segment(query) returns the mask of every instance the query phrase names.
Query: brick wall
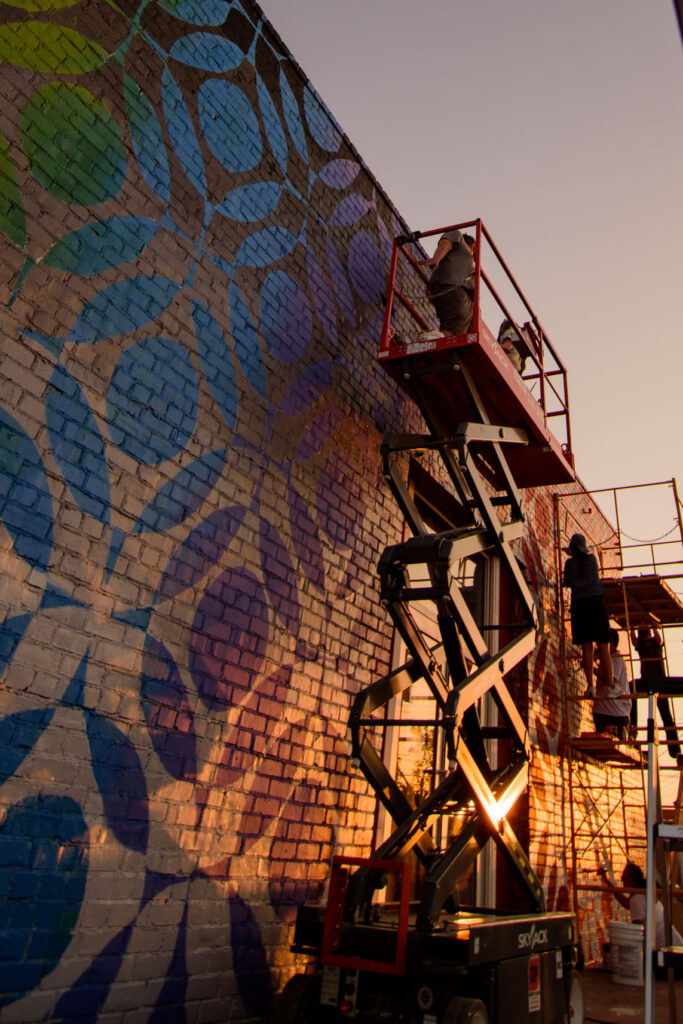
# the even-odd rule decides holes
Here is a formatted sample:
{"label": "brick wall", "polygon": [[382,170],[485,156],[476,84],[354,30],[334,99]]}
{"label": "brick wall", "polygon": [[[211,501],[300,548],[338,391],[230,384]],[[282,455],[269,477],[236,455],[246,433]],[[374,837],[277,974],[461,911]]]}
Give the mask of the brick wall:
{"label": "brick wall", "polygon": [[[404,226],[304,76],[250,0],[87,0],[0,3],[0,52],[5,102],[0,109],[0,221],[4,258],[0,286],[3,350],[0,413],[0,747],[1,1009],[3,1021],[72,1020],[147,1022],[259,1019],[270,1011],[274,993],[294,968],[287,946],[294,907],[323,893],[331,851],[368,852],[376,804],[348,764],[347,713],[355,691],[388,669],[391,633],[377,600],[376,557],[403,529],[381,477],[377,447],[386,429],[409,427],[415,415],[374,363],[391,240]],[[531,725],[541,750],[534,767],[561,777],[558,667],[542,668],[558,644],[549,605],[550,638],[530,666]],[[551,576],[551,500],[540,494],[524,558],[539,574]],[[530,798],[532,831],[557,812],[542,802],[539,774]],[[549,891],[568,882],[562,859],[542,876]],[[536,834],[534,852],[540,864],[554,860],[558,847]]]}

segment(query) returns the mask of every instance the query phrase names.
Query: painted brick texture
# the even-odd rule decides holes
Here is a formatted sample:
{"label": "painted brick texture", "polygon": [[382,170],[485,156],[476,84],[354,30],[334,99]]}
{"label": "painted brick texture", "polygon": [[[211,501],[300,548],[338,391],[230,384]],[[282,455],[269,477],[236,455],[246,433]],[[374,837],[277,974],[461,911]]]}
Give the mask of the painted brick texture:
{"label": "painted brick texture", "polygon": [[[0,1001],[3,1023],[83,1019],[115,1022],[260,1020],[271,1011],[274,993],[296,967],[287,949],[295,906],[323,895],[331,853],[367,854],[372,842],[376,802],[350,767],[346,723],[353,695],[389,668],[392,633],[378,600],[375,562],[385,545],[401,539],[402,525],[382,479],[378,447],[386,430],[414,428],[417,416],[375,364],[391,240],[405,225],[251,0],[35,2],[0,4],[0,54],[5,102],[0,109],[1,360],[0,441],[0,886]],[[528,824],[534,858],[552,901],[561,904],[569,881],[562,831],[564,721],[551,495],[536,492],[528,539],[519,547],[544,605],[546,633],[523,682],[536,755]],[[597,943],[603,910],[586,918]]]}

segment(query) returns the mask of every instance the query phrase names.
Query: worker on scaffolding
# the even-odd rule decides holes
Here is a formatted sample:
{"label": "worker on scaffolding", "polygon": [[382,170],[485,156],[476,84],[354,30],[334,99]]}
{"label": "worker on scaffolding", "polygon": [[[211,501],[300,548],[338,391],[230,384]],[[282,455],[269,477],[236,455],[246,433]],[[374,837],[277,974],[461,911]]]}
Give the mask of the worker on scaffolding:
{"label": "worker on scaffolding", "polygon": [[432,267],[432,272],[427,288],[428,294],[435,308],[442,330],[457,334],[466,332],[471,328],[474,305],[473,295],[475,263],[474,259],[475,239],[470,235],[454,229],[443,234],[439,240],[436,251],[432,257],[422,261],[423,265]]}
{"label": "worker on scaffolding", "polygon": [[610,628],[610,652],[613,670],[613,686],[607,686],[603,676],[602,668],[600,664],[596,673],[596,698],[593,704],[593,716],[596,732],[613,734],[623,740],[627,739],[632,701],[625,660],[618,651],[619,635],[616,629]]}
{"label": "worker on scaffolding", "polygon": [[[636,689],[644,693],[659,693],[662,681],[667,678],[664,660],[664,642],[659,630],[641,626],[636,632],[631,629],[631,642],[640,659],[640,684]],[[665,732],[667,746],[670,756],[677,761],[680,768],[683,764],[675,719],[667,696],[657,695],[657,707]],[[636,704],[634,700],[634,707],[631,719],[632,725],[637,725]]]}
{"label": "worker on scaffolding", "polygon": [[611,688],[614,682],[610,646],[610,624],[603,597],[605,589],[600,577],[596,556],[588,552],[585,535],[577,533],[572,535],[565,551],[570,555],[564,566],[563,585],[571,590],[571,616],[572,642],[582,648],[582,663],[587,682],[586,696],[593,696],[594,643],[596,645],[605,687]]}

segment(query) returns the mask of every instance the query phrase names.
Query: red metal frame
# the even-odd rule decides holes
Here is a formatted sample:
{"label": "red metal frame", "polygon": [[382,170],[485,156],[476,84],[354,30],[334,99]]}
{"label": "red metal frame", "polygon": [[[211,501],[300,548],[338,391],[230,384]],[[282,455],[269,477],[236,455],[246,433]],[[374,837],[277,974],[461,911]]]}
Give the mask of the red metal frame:
{"label": "red metal frame", "polygon": [[[321,955],[321,961],[324,965],[335,966],[395,975],[403,975],[405,968],[410,902],[410,891],[411,869],[410,864],[404,861],[338,856],[333,856]],[[401,890],[394,962],[364,958],[336,953],[343,927],[344,907],[350,866],[401,874]]]}
{"label": "red metal frame", "polygon": [[[378,357],[387,371],[399,381],[405,376],[401,362],[413,356],[431,359],[432,353],[458,349],[471,364],[476,377],[480,380],[482,371],[510,389],[514,405],[525,411],[525,423],[530,426],[537,442],[543,445],[544,435],[548,435],[560,465],[557,481],[574,479],[568,392],[566,370],[540,322],[481,220],[478,219],[397,238],[393,247],[387,293],[387,302]],[[427,285],[428,277],[409,248],[425,238],[455,230],[475,229],[475,249],[474,311],[471,331],[457,336],[446,332],[422,342],[416,335],[433,327],[417,307],[421,298],[416,301],[399,282],[403,276]],[[531,369],[520,377],[501,349],[495,333],[483,321],[480,298],[485,294],[488,302],[499,309],[502,318],[511,320],[521,335],[521,328],[510,313],[500,293],[499,282],[513,292],[528,318],[527,339]],[[396,320],[400,318],[402,338],[397,337]],[[539,391],[533,395],[529,389],[537,382]],[[484,249],[489,266],[482,266]],[[551,432],[548,420],[554,424]]]}

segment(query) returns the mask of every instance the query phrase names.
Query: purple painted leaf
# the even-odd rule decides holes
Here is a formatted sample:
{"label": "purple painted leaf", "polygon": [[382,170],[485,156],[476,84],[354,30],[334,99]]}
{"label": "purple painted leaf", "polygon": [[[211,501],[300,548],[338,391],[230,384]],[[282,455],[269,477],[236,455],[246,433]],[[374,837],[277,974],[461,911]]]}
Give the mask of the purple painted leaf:
{"label": "purple painted leaf", "polygon": [[208,453],[184,468],[163,486],[143,510],[133,529],[134,534],[149,532],[162,532],[182,522],[192,513],[197,510],[215,486],[224,469],[228,449],[222,448]]}
{"label": "purple painted leaf", "polygon": [[196,740],[193,717],[187,694],[178,669],[170,653],[164,645],[147,635],[143,654],[140,692],[142,708],[155,751],[165,768],[173,778],[188,781],[195,781],[197,773]]}
{"label": "purple painted leaf", "polygon": [[362,525],[365,513],[365,505],[359,481],[360,470],[353,460],[337,452],[333,452],[325,460],[320,472],[317,488],[317,502],[318,520],[333,547],[351,548]]}
{"label": "purple painted leaf", "polygon": [[372,207],[372,201],[358,194],[351,194],[343,198],[339,204],[333,212],[329,219],[330,225],[348,227],[357,223]]}
{"label": "purple painted leaf", "polygon": [[328,237],[326,246],[329,271],[338,305],[347,321],[354,327],[356,321],[354,302],[347,276],[340,258],[332,240]]}
{"label": "purple painted leaf", "polygon": [[333,364],[333,360],[324,360],[310,367],[293,381],[280,403],[279,411],[289,416],[297,416],[306,412],[316,403],[326,390]]}
{"label": "purple painted leaf", "polygon": [[325,585],[325,577],[322,547],[318,530],[308,511],[306,504],[303,499],[294,488],[290,486],[289,493],[289,508],[291,536],[299,562],[299,569],[320,593],[324,595]]}
{"label": "purple painted leaf", "polygon": [[311,458],[320,451],[330,438],[334,436],[347,415],[340,408],[333,408],[327,410],[316,417],[309,423],[299,444],[295,456],[295,461],[300,462]]}
{"label": "purple painted leaf", "polygon": [[149,812],[146,782],[136,750],[129,738],[112,721],[92,712],[86,712],[86,727],[91,753],[93,772],[103,803],[104,814],[108,825],[120,843],[130,849],[144,853],[147,849],[149,826]]}
{"label": "purple painted leaf", "polygon": [[229,569],[216,578],[207,589],[196,610],[189,645],[189,669],[200,698],[208,708],[220,708],[238,703],[240,696],[250,689],[263,664],[270,634],[269,610],[263,586],[253,574],[245,569]]}
{"label": "purple painted leaf", "polygon": [[298,628],[300,612],[296,574],[286,547],[277,530],[266,520],[262,518],[260,522],[260,556],[266,590],[276,616],[288,631],[295,634]]}
{"label": "purple painted leaf", "polygon": [[241,998],[249,1015],[257,1017],[270,1019],[273,1011],[273,989],[272,980],[265,950],[259,927],[247,902],[236,894],[229,897],[231,940],[234,973]]}
{"label": "purple painted leaf", "polygon": [[157,602],[170,599],[197,583],[215,565],[232,542],[241,524],[244,514],[244,509],[238,505],[214,512],[194,529],[179,548],[174,552],[165,569],[156,598]]}
{"label": "purple painted leaf", "polygon": [[353,182],[359,173],[361,166],[358,162],[345,159],[336,159],[331,161],[320,170],[319,175],[326,185],[335,189],[341,190],[345,188]]}
{"label": "purple painted leaf", "polygon": [[350,281],[355,291],[362,301],[373,306],[378,306],[382,299],[386,285],[386,267],[384,257],[373,237],[364,231],[359,231],[354,236],[349,246],[347,263]]}
{"label": "purple painted leaf", "polygon": [[324,331],[336,345],[337,339],[336,306],[334,297],[323,270],[312,251],[308,250],[306,258],[311,298]]}

